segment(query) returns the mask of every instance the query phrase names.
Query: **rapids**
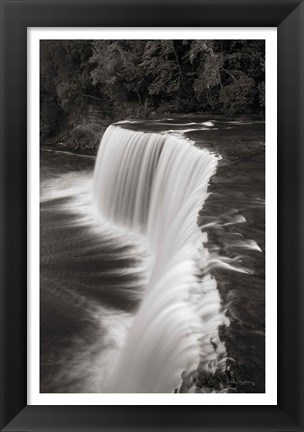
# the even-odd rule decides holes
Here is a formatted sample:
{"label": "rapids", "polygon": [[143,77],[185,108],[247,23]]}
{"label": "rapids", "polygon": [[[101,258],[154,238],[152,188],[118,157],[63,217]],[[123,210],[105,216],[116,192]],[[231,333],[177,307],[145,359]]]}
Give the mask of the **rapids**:
{"label": "rapids", "polygon": [[[263,377],[263,366],[252,366],[247,354],[258,347],[262,364],[263,321],[257,314],[263,315],[263,257],[258,262],[255,255],[263,249],[263,174],[259,160],[234,162],[235,154],[241,154],[245,144],[235,142],[237,126],[216,120],[176,125],[166,118],[166,122],[142,123],[123,122],[110,126],[103,135],[96,158],[43,148],[41,163],[41,295],[41,392],[137,392],[152,393],[229,391],[232,385],[254,390],[260,379],[244,380],[248,373],[241,364],[251,364],[250,374]],[[231,302],[233,289],[245,302]],[[233,144],[222,142],[223,130],[233,140]],[[248,151],[260,151],[260,142],[255,142]],[[189,125],[193,126],[193,140],[187,139]],[[217,180],[221,182],[215,193],[211,193]],[[258,277],[252,276],[257,267],[260,273]],[[220,151],[213,151],[214,141]],[[248,135],[243,135],[244,142],[248,143]],[[239,359],[239,365],[230,357]]]}

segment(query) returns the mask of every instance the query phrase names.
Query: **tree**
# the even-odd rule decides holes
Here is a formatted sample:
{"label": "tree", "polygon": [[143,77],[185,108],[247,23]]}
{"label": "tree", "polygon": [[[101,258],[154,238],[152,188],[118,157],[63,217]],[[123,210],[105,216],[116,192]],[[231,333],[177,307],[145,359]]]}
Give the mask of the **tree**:
{"label": "tree", "polygon": [[160,112],[203,112],[207,110],[230,115],[260,111],[265,107],[265,45],[264,40],[103,40],[93,41],[54,40],[41,42],[41,136],[50,136],[58,131],[61,125],[76,124],[88,106],[94,103],[114,119],[130,117],[143,117],[156,110]]}
{"label": "tree", "polygon": [[99,85],[102,90],[110,99],[114,105],[127,101],[131,94],[131,100],[135,94],[141,104],[141,98],[140,94],[141,88],[141,83],[144,72],[139,66],[142,56],[144,46],[144,42],[138,41],[97,41],[92,44],[93,47],[92,54],[89,61],[93,66],[91,74],[92,81],[94,86]]}
{"label": "tree", "polygon": [[42,136],[47,135],[51,135],[57,131],[64,120],[68,121],[70,115],[74,112],[76,108],[80,111],[87,102],[87,98],[94,98],[94,90],[90,74],[90,68],[89,59],[92,53],[91,41],[81,41],[65,40],[61,41],[53,40],[52,41],[42,40],[40,47],[40,53],[41,57],[40,66],[41,90],[40,92],[41,108]]}
{"label": "tree", "polygon": [[263,92],[264,72],[264,41],[217,41],[209,40],[207,41],[193,41],[189,53],[190,62],[196,67],[196,78],[194,79],[193,86],[197,99],[210,106],[211,109],[229,114],[248,112],[255,106],[263,106],[263,99],[260,94]]}

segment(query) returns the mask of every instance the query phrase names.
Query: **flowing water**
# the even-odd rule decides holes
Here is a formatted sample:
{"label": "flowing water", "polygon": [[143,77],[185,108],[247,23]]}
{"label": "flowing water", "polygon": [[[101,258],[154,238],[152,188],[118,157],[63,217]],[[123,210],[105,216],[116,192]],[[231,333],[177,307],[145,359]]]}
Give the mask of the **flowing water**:
{"label": "flowing water", "polygon": [[[246,138],[244,121],[236,125],[222,119],[194,122],[166,119],[152,122],[123,122],[109,127],[102,138],[97,158],[43,149],[41,155],[41,392],[175,392],[262,391],[254,376],[263,377],[263,281],[252,276],[262,264],[255,257],[263,250],[263,222],[251,232],[256,236],[248,237],[237,228],[240,224],[249,225],[243,213],[263,209],[263,191],[251,183],[255,174],[263,177],[263,164],[254,161],[261,156],[261,143],[255,139],[262,136],[258,121],[248,123],[254,130],[255,143],[247,154],[258,170],[244,180],[246,200],[238,193],[234,194],[237,208],[228,208],[232,200],[227,200],[227,189],[226,173],[228,169],[240,176],[241,167],[247,168],[248,161],[238,160],[239,169],[231,165],[231,158],[241,155],[236,143],[232,152],[217,138],[216,131],[241,131]],[[239,350],[235,338],[235,322],[243,324],[240,315],[251,321],[251,314],[241,306],[235,313],[236,295],[232,296],[235,286],[227,288],[227,281],[242,285],[244,281],[252,287],[254,300],[258,299],[257,311],[260,315],[252,333],[259,336],[255,358],[261,363],[256,369],[246,363],[250,373],[242,369],[242,361],[252,349],[251,329],[245,332],[245,348]],[[212,191],[215,179],[224,180],[223,194]],[[243,261],[246,256],[253,256],[250,266]]]}

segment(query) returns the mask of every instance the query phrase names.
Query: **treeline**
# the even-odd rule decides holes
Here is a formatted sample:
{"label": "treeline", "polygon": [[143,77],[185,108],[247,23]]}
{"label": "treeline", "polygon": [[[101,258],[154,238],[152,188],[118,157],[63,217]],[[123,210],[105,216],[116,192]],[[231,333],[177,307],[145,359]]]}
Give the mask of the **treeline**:
{"label": "treeline", "polygon": [[41,41],[40,54],[40,74],[41,104],[40,117],[41,137],[46,138],[55,134],[64,126],[78,123],[80,116],[93,105],[108,118],[114,120],[130,117],[145,117],[155,113],[166,113],[175,112],[182,113],[211,111],[230,115],[263,111],[265,103],[265,43],[260,40],[163,40],[144,41],[138,40],[86,41],[78,40],[48,41]]}

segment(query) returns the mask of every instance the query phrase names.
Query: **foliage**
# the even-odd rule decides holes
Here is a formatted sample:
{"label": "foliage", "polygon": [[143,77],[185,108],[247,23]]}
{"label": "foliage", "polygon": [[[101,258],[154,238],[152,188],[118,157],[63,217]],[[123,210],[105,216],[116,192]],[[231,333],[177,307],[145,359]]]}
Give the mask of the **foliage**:
{"label": "foliage", "polygon": [[41,41],[41,136],[46,137],[56,133],[60,127],[69,124],[77,125],[78,117],[82,118],[93,103],[100,111],[114,119],[130,117],[144,117],[154,112],[200,112],[208,110],[229,115],[262,111],[265,105],[265,50],[264,41],[260,40],[118,40],[79,41],[64,40],[60,41]]}
{"label": "foliage", "polygon": [[94,150],[98,149],[98,146],[101,138],[105,130],[105,129],[102,125],[94,123],[87,124],[81,124],[72,129],[69,135],[69,139],[70,145],[73,149],[77,150],[81,149],[82,150]]}
{"label": "foliage", "polygon": [[265,59],[264,50],[264,42],[260,41],[194,41],[189,52],[189,58],[192,64],[196,63],[197,67],[196,77],[193,85],[196,95],[199,99],[205,97],[211,109],[231,115],[238,113],[248,112],[257,107],[257,103],[259,100],[260,107],[264,107],[262,94],[264,79],[264,63]]}

